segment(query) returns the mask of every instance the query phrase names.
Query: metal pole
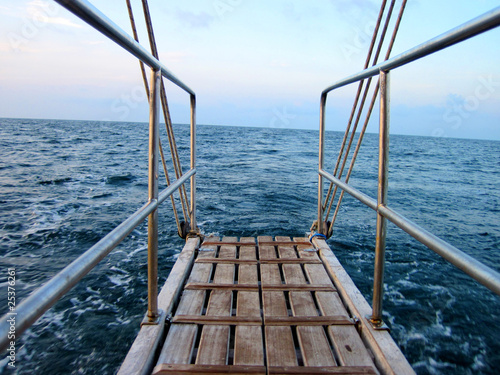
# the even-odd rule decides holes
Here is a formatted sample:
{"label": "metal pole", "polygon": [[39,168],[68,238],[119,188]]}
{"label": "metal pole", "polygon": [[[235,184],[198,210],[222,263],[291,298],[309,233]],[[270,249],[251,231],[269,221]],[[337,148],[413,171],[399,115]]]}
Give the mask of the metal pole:
{"label": "metal pole", "polygon": [[[158,173],[159,151],[159,109],[160,97],[161,71],[152,69],[151,76],[150,109],[149,132],[149,165],[148,198],[150,202],[158,200]],[[154,210],[149,216],[148,221],[148,310],[147,314],[150,321],[154,321],[158,316],[158,303],[157,299],[158,293],[158,211]]]}
{"label": "metal pole", "polygon": [[[390,113],[390,72],[380,71],[380,102],[379,147],[379,166],[378,189],[378,207],[387,206],[388,173],[389,151],[389,135]],[[383,326],[382,317],[383,283],[384,274],[385,252],[385,248],[387,225],[387,219],[377,211],[377,218],[375,259],[374,272],[373,303],[373,311],[370,320],[374,327],[379,327]]]}
{"label": "metal pole", "polygon": [[[324,144],[325,122],[325,118],[326,102],[327,94],[322,94],[320,102],[320,118],[319,141],[319,172],[321,172],[324,168],[324,151],[325,147]],[[326,233],[323,233],[323,205],[322,201],[323,197],[323,177],[321,173],[319,173],[318,181],[318,207],[317,228],[317,232],[326,235]]]}
{"label": "metal pole", "polygon": [[[190,97],[191,112],[190,133],[190,146],[191,150],[190,163],[191,170],[196,168],[196,98],[194,94],[191,94]],[[191,199],[191,231],[197,231],[196,214],[196,177],[194,173],[191,178],[191,185],[190,189]]]}

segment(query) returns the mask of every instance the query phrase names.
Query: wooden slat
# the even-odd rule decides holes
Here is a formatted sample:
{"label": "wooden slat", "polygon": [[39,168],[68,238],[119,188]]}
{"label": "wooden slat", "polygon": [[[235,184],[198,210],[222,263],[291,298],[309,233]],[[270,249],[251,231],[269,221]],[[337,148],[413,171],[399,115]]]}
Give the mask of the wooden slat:
{"label": "wooden slat", "polygon": [[263,287],[269,285],[281,285],[282,283],[280,272],[278,264],[261,264],[260,268],[261,272],[261,283]]}
{"label": "wooden slat", "polygon": [[317,317],[318,315],[317,309],[313,300],[311,292],[305,291],[307,292],[290,291],[289,295],[291,307],[294,317]]}
{"label": "wooden slat", "polygon": [[351,319],[340,316],[304,316],[300,317],[280,316],[265,316],[264,319],[264,323],[269,325],[292,326],[300,325],[309,326],[316,326],[320,325],[322,326],[335,324],[336,325],[349,325],[353,326],[355,323]]}
{"label": "wooden slat", "polygon": [[317,283],[328,284],[333,285],[332,281],[331,281],[329,276],[324,267],[322,264],[305,264],[304,267],[307,276],[311,283]]}
{"label": "wooden slat", "polygon": [[275,259],[263,259],[259,262],[262,264],[269,263],[292,264],[322,264],[322,262],[318,259],[310,259],[298,258],[286,259],[279,258]]}
{"label": "wooden slat", "polygon": [[211,259],[203,258],[202,259],[198,259],[194,262],[197,263],[208,263],[215,264],[213,263],[222,264],[244,264],[257,265],[258,261],[257,260],[237,259],[227,259],[215,258]]}
{"label": "wooden slat", "polygon": [[219,316],[197,315],[176,315],[172,320],[173,323],[193,324],[214,325],[234,325],[238,324],[245,325],[262,325],[262,320],[260,316]]}
{"label": "wooden slat", "polygon": [[261,236],[257,238],[257,241],[259,245],[259,259],[275,259],[276,257],[276,249],[274,248],[274,244],[268,244],[273,242],[273,238],[269,236]]}
{"label": "wooden slat", "polygon": [[262,285],[262,289],[266,291],[274,290],[305,291],[307,290],[312,291],[327,291],[334,292],[336,289],[329,285],[303,284],[279,284],[277,285]]}
{"label": "wooden slat", "polygon": [[173,365],[163,364],[158,366],[154,370],[153,375],[172,374],[181,375],[204,374],[218,375],[227,374],[237,375],[252,374],[266,375],[266,370],[265,366],[226,365]]}
{"label": "wooden slat", "polygon": [[229,338],[230,329],[228,325],[204,325],[202,333],[198,353],[196,360],[196,364],[213,365],[223,365],[227,363]]}
{"label": "wooden slat", "polygon": [[[238,325],[235,330],[234,365],[264,365],[264,355],[262,331],[262,326],[246,326]],[[237,306],[236,313],[237,317],[252,317],[261,319],[260,297],[258,292],[251,292],[239,291],[237,295]],[[252,283],[258,284],[257,271],[257,266],[242,266],[239,269],[239,282]],[[240,257],[255,259],[256,256],[255,247],[245,253],[245,247],[240,247]]]}
{"label": "wooden slat", "polygon": [[[121,375],[133,375],[143,374],[149,371],[154,365],[155,355],[161,346],[161,340],[164,335],[165,323],[163,319],[158,325],[143,325],[140,330],[118,372]],[[171,312],[178,300],[178,297],[182,290],[182,286],[187,277],[192,264],[196,249],[199,244],[199,238],[190,238],[186,242],[164,285],[158,297],[158,307],[167,314]]]}
{"label": "wooden slat", "polygon": [[157,363],[159,364],[163,363],[180,364],[190,364],[198,328],[196,325],[174,324],[170,328],[167,338],[161,352]]}
{"label": "wooden slat", "polygon": [[[258,284],[230,284],[226,284],[218,283],[220,284],[208,283],[190,283],[185,285],[185,290],[224,290],[222,289],[231,290],[241,290],[254,291],[258,291]],[[330,291],[331,287],[327,287]]]}
{"label": "wooden slat", "polygon": [[337,315],[341,316],[350,317],[340,298],[336,292],[315,292],[317,302],[318,300],[318,305],[322,315]]}
{"label": "wooden slat", "polygon": [[286,284],[307,284],[302,268],[299,264],[283,264],[282,268],[283,268],[284,277],[286,282]]}
{"label": "wooden slat", "polygon": [[200,315],[204,304],[206,294],[204,290],[184,290],[181,300],[178,307],[176,311],[176,315],[184,314],[185,315]]}
{"label": "wooden slat", "polygon": [[277,236],[275,240],[281,242],[278,246],[278,252],[281,260],[282,259],[295,259],[297,258],[297,254],[294,248],[294,244],[289,237],[285,237]]}
{"label": "wooden slat", "polygon": [[[305,366],[335,366],[336,362],[323,327],[317,325],[318,323],[331,324],[333,321],[327,321],[328,317],[322,316],[318,316],[319,314],[313,298],[312,292],[308,291],[289,291],[290,304],[293,315],[286,320],[295,321],[297,326],[297,337],[303,361]],[[300,264],[284,264],[283,269],[284,277],[287,285],[292,284],[307,285],[307,279]],[[278,249],[281,255],[286,253],[281,245]],[[286,252],[291,258],[291,251]],[[323,265],[314,265],[321,267]]]}
{"label": "wooden slat", "polygon": [[294,343],[292,333],[290,327],[274,326],[266,326],[265,329],[266,344],[267,366],[297,366],[297,361]]}
{"label": "wooden slat", "polygon": [[[239,260],[242,261],[249,261],[256,260],[256,254],[255,239],[251,237],[245,237],[240,239],[241,243],[239,251]],[[249,245],[247,246],[242,243],[248,243]]]}
{"label": "wooden slat", "polygon": [[[266,368],[263,366],[256,366],[234,365],[228,366],[206,365],[174,365],[162,364],[155,368],[153,374],[158,375],[176,374],[179,375],[206,374],[217,375],[230,374],[234,375],[255,374],[266,374]],[[270,368],[268,373],[274,375],[312,375],[325,374],[348,375],[372,375],[376,373],[370,368],[358,366],[354,367],[308,367],[274,366]]]}
{"label": "wooden slat", "polygon": [[359,366],[343,367],[300,367],[280,367],[276,366],[268,368],[268,374],[277,375],[309,375],[326,374],[349,375],[371,375],[376,374],[372,368]]}
{"label": "wooden slat", "polygon": [[[265,332],[267,366],[297,366],[297,361],[291,327],[273,326],[265,325]],[[284,292],[280,291],[263,291],[263,309],[265,317],[279,316],[288,317],[288,312]],[[276,285],[282,283],[281,277],[278,264],[261,264],[261,282],[262,286],[269,285]],[[274,247],[269,247],[264,253],[265,246],[259,246],[261,260],[262,259],[271,259],[276,258],[276,253]],[[269,241],[269,238],[259,238],[259,244],[263,241]]]}
{"label": "wooden slat", "polygon": [[263,309],[265,317],[278,316],[284,316],[288,317],[288,313],[284,293],[280,291],[269,291],[267,292],[263,292]]}
{"label": "wooden slat", "polygon": [[247,326],[237,325],[235,333],[235,339],[234,362],[235,365],[264,365],[264,355],[262,333],[262,326]]}
{"label": "wooden slat", "polygon": [[375,366],[355,327],[353,326],[337,326],[329,326],[327,330],[334,347],[340,365],[345,366]]}
{"label": "wooden slat", "polygon": [[227,290],[214,290],[210,295],[210,297],[207,309],[206,315],[213,316],[230,316],[232,307],[232,292]]}
{"label": "wooden slat", "polygon": [[258,292],[253,292],[239,291],[237,295],[237,304],[236,315],[239,316],[252,317],[256,317],[261,318],[260,309],[260,300]]}
{"label": "wooden slat", "polygon": [[[205,325],[202,330],[196,364],[213,365],[222,365],[227,363],[227,359],[229,352],[229,338],[230,330],[229,325]],[[207,318],[212,317],[230,317],[232,308],[232,290],[218,290],[211,291],[206,313]],[[217,264],[214,275],[213,284],[231,284],[234,280],[234,272],[235,266],[231,264]],[[219,258],[227,259],[236,258],[236,247],[232,245],[221,245],[219,252]],[[224,237],[221,241],[235,241],[236,239],[232,237]]]}
{"label": "wooden slat", "polygon": [[306,366],[335,366],[336,363],[323,327],[317,326],[297,326],[297,335],[305,367]]}

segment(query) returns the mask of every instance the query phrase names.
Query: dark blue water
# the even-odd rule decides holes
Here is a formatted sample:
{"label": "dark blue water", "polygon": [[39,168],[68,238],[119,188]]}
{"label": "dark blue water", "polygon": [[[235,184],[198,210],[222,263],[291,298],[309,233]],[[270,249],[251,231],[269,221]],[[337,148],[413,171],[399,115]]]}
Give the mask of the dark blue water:
{"label": "dark blue water", "polygon": [[[1,314],[7,312],[7,268],[16,268],[16,301],[22,299],[111,230],[146,201],[147,193],[147,124],[40,120],[0,119],[0,280]],[[316,217],[318,131],[300,130],[198,126],[198,221],[202,233],[235,236],[280,235],[303,236]],[[384,313],[393,335],[418,374],[496,374],[500,365],[500,299],[458,271],[394,226],[390,224],[387,242]],[[146,308],[146,265],[147,229],[142,224],[72,291],[51,309],[17,342],[16,374],[112,374],[116,372],[134,338]],[[411,219],[497,270],[500,266],[500,142],[400,136],[391,137],[390,205]],[[370,301],[375,237],[375,213],[347,195],[329,243],[359,288]],[[160,210],[160,284],[164,281],[184,243],[177,235],[170,202]],[[350,182],[372,196],[376,197],[377,153],[377,136],[368,134]],[[176,126],[177,139],[185,171],[188,167],[188,126]],[[341,139],[341,133],[327,133],[330,171]],[[0,373],[13,373],[7,367],[7,359],[1,358]]]}

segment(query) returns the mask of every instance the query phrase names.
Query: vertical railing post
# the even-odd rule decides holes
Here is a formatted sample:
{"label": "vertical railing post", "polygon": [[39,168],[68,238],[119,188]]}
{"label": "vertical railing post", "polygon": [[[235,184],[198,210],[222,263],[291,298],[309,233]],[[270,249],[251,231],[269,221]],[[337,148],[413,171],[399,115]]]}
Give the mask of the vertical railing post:
{"label": "vertical railing post", "polygon": [[[327,94],[323,93],[321,97],[320,106],[320,118],[319,141],[319,161],[318,172],[322,171],[324,168],[324,151],[325,147],[324,143],[325,123],[325,110]],[[318,175],[318,207],[317,228],[317,232],[322,234],[327,235],[327,233],[323,233],[324,224],[323,223],[323,201],[322,203],[323,195],[323,177],[319,172]]]}
{"label": "vertical railing post", "polygon": [[[388,176],[389,148],[390,103],[390,75],[389,71],[380,71],[380,113],[379,136],[379,165],[378,188],[378,198],[377,207],[386,206],[387,202]],[[386,237],[387,225],[387,219],[377,211],[376,245],[375,254],[373,300],[373,310],[370,319],[373,326],[379,328],[383,326],[382,315],[383,287]]]}
{"label": "vertical railing post", "polygon": [[[194,94],[191,94],[190,97],[191,114],[190,127],[190,147],[191,151],[190,162],[190,168],[193,169],[196,167],[196,98]],[[191,200],[191,231],[197,231],[196,214],[196,174],[191,175],[191,184],[190,188]]]}
{"label": "vertical railing post", "polygon": [[[150,102],[149,135],[149,163],[148,186],[148,198],[150,202],[158,199],[158,173],[159,151],[159,107],[160,99],[161,71],[152,69],[151,75]],[[147,315],[150,321],[155,321],[158,316],[158,240],[158,212],[156,208],[148,217],[148,310]]]}

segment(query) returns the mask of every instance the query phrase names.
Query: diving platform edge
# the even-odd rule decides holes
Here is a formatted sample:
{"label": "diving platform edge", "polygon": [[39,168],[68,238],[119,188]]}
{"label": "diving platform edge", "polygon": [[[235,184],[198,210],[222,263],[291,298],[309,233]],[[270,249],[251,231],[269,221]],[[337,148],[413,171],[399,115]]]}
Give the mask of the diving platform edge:
{"label": "diving platform edge", "polygon": [[371,312],[371,308],[329,247],[322,238],[314,237],[311,244],[306,238],[297,238],[261,236],[257,238],[209,237],[201,244],[198,238],[188,239],[159,295],[160,322],[156,325],[143,324],[117,375],[146,374],[192,374],[199,373],[220,374],[224,373],[243,374],[415,374],[388,331],[373,329],[366,318]]}

